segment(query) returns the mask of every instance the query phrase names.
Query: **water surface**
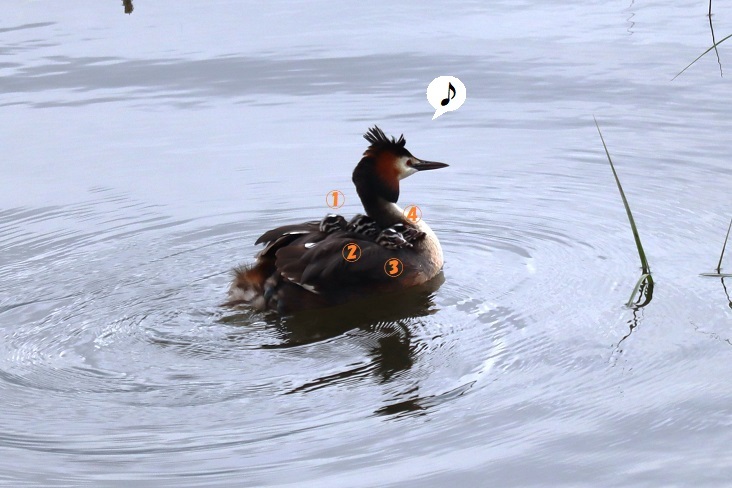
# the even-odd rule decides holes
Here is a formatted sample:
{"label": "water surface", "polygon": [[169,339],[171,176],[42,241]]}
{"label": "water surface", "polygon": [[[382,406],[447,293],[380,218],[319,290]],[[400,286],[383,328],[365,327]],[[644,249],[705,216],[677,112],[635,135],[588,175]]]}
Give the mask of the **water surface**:
{"label": "water surface", "polygon": [[[0,483],[12,486],[115,486],[142,479],[157,486],[446,486],[724,486],[730,478],[732,313],[729,282],[697,276],[715,267],[730,214],[728,45],[720,45],[721,67],[711,53],[672,82],[673,76],[712,44],[706,7],[698,2],[491,2],[423,2],[418,5],[309,3],[137,2],[131,16],[112,0],[58,6],[30,1],[7,8],[0,24],[0,102],[3,133],[0,194]],[[345,193],[344,215],[360,211],[349,175],[366,145],[361,136],[373,123],[406,140],[415,156],[450,163],[450,169],[415,176],[402,183],[401,203],[416,203],[441,240],[445,255],[444,284],[378,303],[285,319],[221,307],[232,268],[255,256],[254,240],[271,226],[324,216],[326,193],[335,188]],[[633,210],[656,281],[652,302],[642,309],[623,307],[641,271],[628,223],[591,116],[597,116]],[[458,76],[469,90],[465,106],[434,121],[424,95],[430,80],[441,75]],[[715,2],[714,26],[717,40],[732,32],[732,8]]]}

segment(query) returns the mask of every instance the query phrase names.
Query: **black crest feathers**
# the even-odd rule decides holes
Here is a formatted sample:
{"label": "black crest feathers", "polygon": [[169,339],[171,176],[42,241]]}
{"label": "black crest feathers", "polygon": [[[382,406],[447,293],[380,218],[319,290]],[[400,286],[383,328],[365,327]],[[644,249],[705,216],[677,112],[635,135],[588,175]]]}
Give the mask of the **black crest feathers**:
{"label": "black crest feathers", "polygon": [[406,143],[403,133],[397,141],[393,136],[390,140],[378,126],[374,126],[365,133],[363,137],[370,143],[370,147],[374,149],[391,149],[399,151],[403,151]]}

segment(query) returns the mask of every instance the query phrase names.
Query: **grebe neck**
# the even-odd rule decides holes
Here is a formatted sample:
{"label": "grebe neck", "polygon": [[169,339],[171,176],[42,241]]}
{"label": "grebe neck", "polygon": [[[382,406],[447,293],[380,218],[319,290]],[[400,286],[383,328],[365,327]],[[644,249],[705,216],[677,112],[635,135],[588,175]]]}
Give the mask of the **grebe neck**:
{"label": "grebe neck", "polygon": [[403,209],[396,204],[377,196],[377,197],[370,199],[362,199],[362,204],[367,215],[375,220],[379,227],[383,228],[387,228],[399,223],[406,223],[403,214]]}

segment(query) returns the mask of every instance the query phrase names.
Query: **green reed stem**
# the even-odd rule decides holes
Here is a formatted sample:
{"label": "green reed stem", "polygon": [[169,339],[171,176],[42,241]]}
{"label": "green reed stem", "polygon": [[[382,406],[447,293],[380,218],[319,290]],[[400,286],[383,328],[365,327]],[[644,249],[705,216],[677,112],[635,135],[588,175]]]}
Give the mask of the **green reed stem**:
{"label": "green reed stem", "polygon": [[[646,283],[648,287],[653,287],[653,280],[651,274],[642,274],[638,280],[632,292],[626,305],[628,307],[632,307],[634,303],[634,299],[636,295],[640,290],[643,284]],[[651,300],[649,299],[646,303],[647,303]],[[642,299],[642,293],[641,296]]]}
{"label": "green reed stem", "polygon": [[732,219],[731,219],[729,224],[728,229],[724,242],[722,250],[718,264],[716,270],[718,274],[721,274],[721,266],[726,247],[731,229],[732,229]]}
{"label": "green reed stem", "polygon": [[615,169],[601,131],[596,119],[592,116],[594,120],[610,165],[620,194],[628,217],[635,241],[642,266],[642,271],[644,275],[651,275],[650,267],[647,260],[631,210]]}
{"label": "green reed stem", "polygon": [[732,33],[714,44],[700,55],[688,65],[673,77],[671,81],[675,80],[679,76],[694,64],[702,57],[709,52],[714,49],[718,46],[723,42],[731,37],[732,37]]}

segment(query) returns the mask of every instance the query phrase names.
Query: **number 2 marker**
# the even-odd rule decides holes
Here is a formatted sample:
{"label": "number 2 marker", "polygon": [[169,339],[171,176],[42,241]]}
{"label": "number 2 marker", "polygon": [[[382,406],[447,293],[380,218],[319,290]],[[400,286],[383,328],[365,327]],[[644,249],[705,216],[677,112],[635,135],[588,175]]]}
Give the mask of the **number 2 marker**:
{"label": "number 2 marker", "polygon": [[342,255],[345,260],[349,262],[354,262],[361,258],[361,250],[359,246],[352,242],[345,245],[342,250]]}

